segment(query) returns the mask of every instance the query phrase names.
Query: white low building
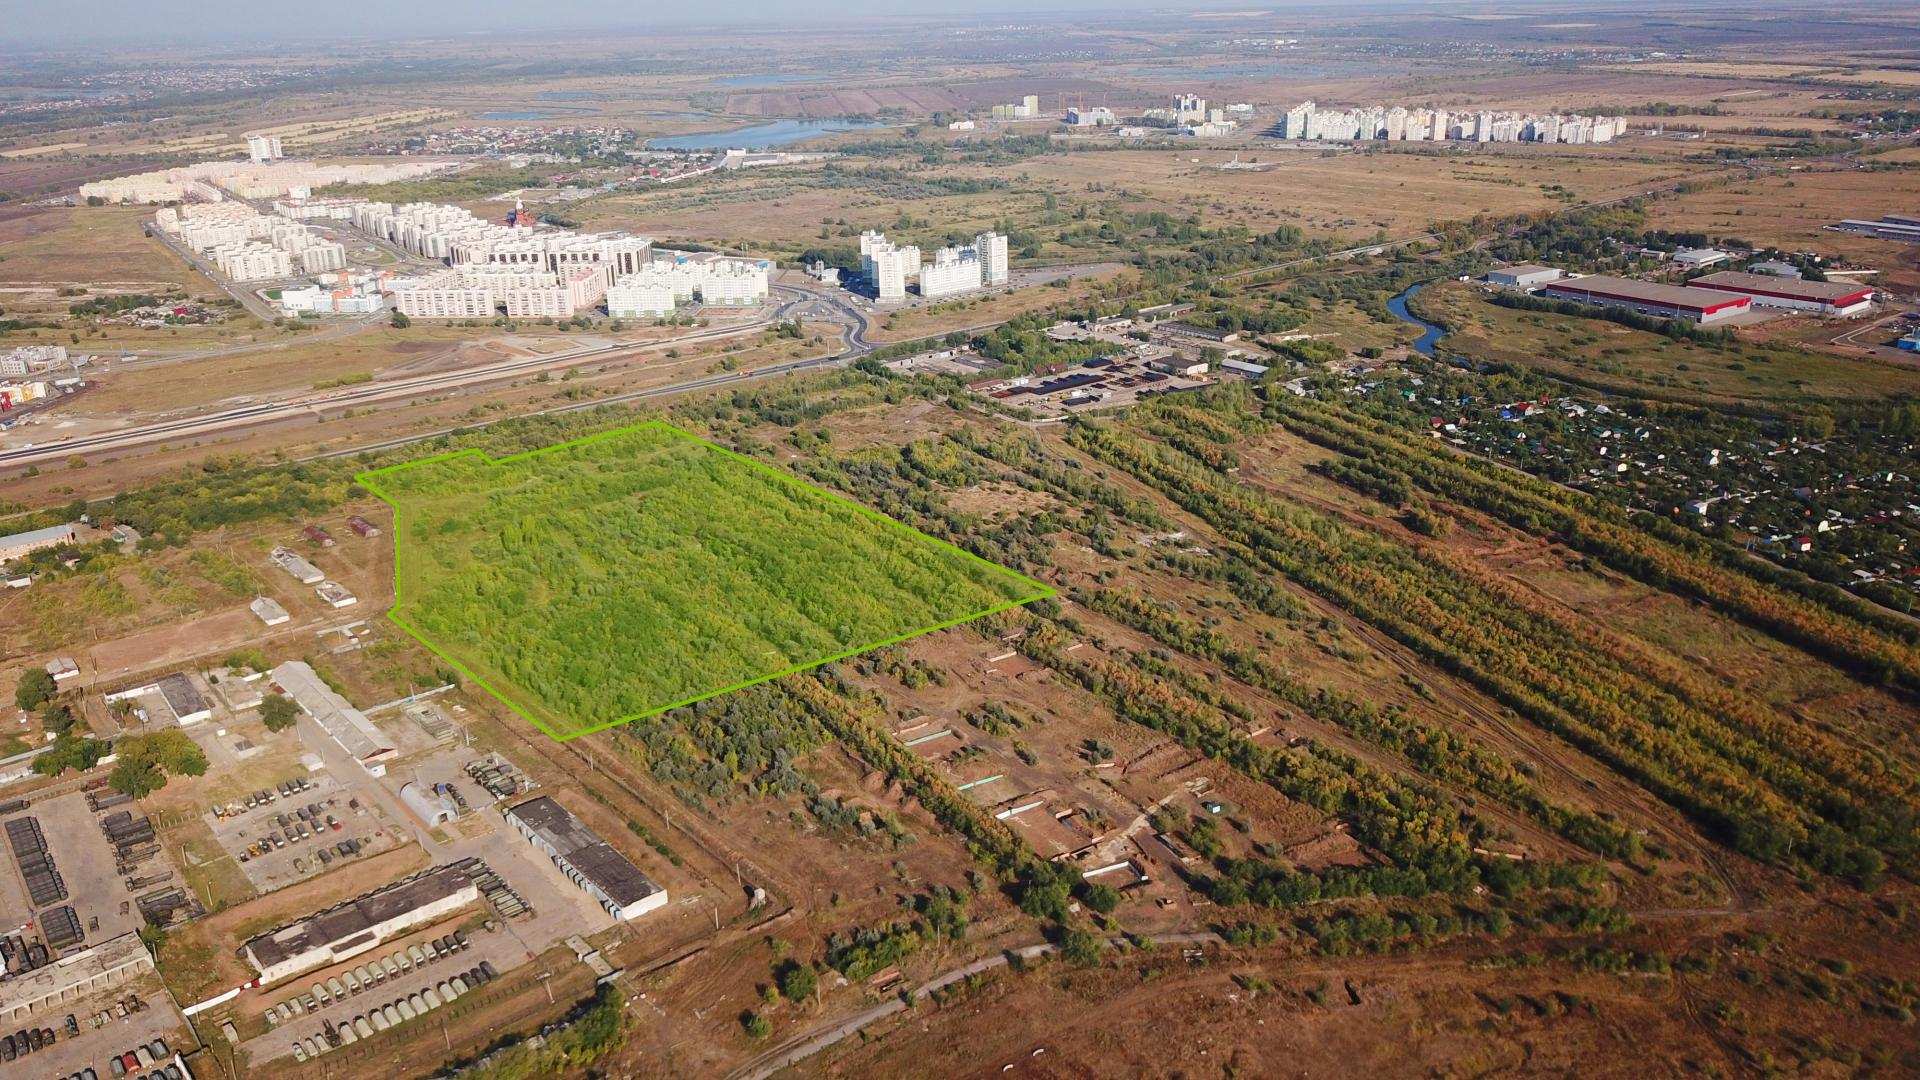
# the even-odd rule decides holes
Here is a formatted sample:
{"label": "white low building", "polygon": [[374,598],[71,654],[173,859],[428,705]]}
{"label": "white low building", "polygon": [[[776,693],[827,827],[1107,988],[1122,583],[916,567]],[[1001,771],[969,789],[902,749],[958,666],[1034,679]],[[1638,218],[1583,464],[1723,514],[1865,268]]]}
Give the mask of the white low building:
{"label": "white low building", "polygon": [[271,675],[274,684],[289,696],[350,756],[375,777],[384,776],[387,763],[399,755],[396,745],[357,709],[325,683],[305,661],[288,661],[273,669]]}
{"label": "white low building", "polygon": [[242,954],[258,973],[257,983],[263,986],[360,955],[417,927],[433,923],[480,900],[476,878],[486,867],[476,859],[438,866],[317,913],[299,921],[253,937],[243,945]]}
{"label": "white low building", "polygon": [[567,878],[592,897],[616,919],[629,920],[667,905],[669,894],[551,797],[541,796],[516,805],[504,811],[505,818],[528,842],[544,853]]}

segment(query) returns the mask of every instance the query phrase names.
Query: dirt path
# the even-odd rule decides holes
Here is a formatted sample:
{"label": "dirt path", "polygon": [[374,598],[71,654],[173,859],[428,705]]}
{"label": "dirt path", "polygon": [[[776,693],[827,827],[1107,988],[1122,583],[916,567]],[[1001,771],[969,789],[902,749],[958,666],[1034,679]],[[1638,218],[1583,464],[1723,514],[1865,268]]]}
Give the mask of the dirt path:
{"label": "dirt path", "polygon": [[[972,976],[1007,965],[1014,959],[1032,960],[1055,952],[1057,947],[1048,943],[1038,943],[1007,950],[949,970],[923,983],[909,994],[904,993],[830,1025],[797,1035],[741,1065],[728,1074],[728,1080],[763,1080],[838,1043],[879,1021],[909,1008],[909,1001],[931,994]],[[1219,936],[1210,932],[1152,934],[1148,939],[1156,945],[1226,944]],[[1124,939],[1110,938],[1108,946],[1118,946]]]}

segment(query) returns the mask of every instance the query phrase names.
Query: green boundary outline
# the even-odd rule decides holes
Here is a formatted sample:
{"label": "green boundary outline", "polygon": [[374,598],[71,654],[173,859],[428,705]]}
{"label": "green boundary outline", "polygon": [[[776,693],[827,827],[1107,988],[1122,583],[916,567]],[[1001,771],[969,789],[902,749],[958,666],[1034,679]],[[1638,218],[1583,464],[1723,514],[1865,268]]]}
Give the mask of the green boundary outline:
{"label": "green boundary outline", "polygon": [[[358,473],[355,481],[391,506],[395,515],[395,603],[387,612],[388,619],[512,711],[559,743],[654,716],[670,710],[834,662],[1058,595],[1058,589],[893,519],[846,496],[808,482],[761,461],[726,448],[662,420],[649,420],[495,459],[478,448],[467,448]],[[887,528],[898,529],[1036,588],[1034,593],[933,625],[762,675],[562,735],[441,648],[403,618],[398,610],[405,601],[402,533],[412,522],[404,503],[379,485],[379,476],[450,460],[475,456],[490,466],[500,466],[544,454],[582,446],[645,429],[659,430],[730,457],[792,486],[838,501]]]}

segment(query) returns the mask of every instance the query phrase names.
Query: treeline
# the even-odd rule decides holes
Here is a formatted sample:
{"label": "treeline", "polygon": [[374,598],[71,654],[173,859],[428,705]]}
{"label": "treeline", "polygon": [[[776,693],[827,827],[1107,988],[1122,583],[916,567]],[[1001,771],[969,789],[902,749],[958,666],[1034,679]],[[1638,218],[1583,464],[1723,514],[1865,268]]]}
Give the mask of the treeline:
{"label": "treeline", "polygon": [[[1917,851],[1912,784],[1872,756],[1845,747],[1808,725],[1786,721],[1686,671],[1652,660],[1645,651],[1575,621],[1470,564],[1433,550],[1417,550],[1351,529],[1324,514],[1289,504],[1209,467],[1184,448],[1206,437],[1198,434],[1157,447],[1123,427],[1082,425],[1071,434],[1078,447],[1148,483],[1252,553],[1262,565],[1322,595],[1620,771],[1693,817],[1732,846],[1756,859],[1871,880],[1891,862],[1905,875],[1914,872]],[[1151,410],[1177,417],[1181,408],[1156,406]]]}
{"label": "treeline", "polygon": [[1076,893],[1085,893],[1089,886],[1073,868],[1042,859],[1012,828],[971,801],[932,767],[867,717],[877,705],[859,688],[841,679],[831,667],[809,674],[782,679],[780,687],[808,709],[843,746],[902,786],[934,819],[963,838],[971,855],[994,873],[1025,912],[1066,932],[1072,921],[1070,902]]}
{"label": "treeline", "polygon": [[175,298],[151,294],[139,293],[95,296],[69,305],[69,313],[76,316],[95,316],[115,314],[136,308],[154,306],[175,302]]}
{"label": "treeline", "polygon": [[674,787],[689,803],[723,802],[737,792],[762,797],[797,795],[812,798],[819,794],[817,786],[795,766],[798,759],[827,740],[827,734],[809,712],[793,708],[786,696],[762,685],[723,695],[664,713],[650,723],[619,727],[615,738],[659,780]]}
{"label": "treeline", "polygon": [[1265,394],[1264,413],[1299,434],[1401,482],[1492,514],[1522,531],[1559,537],[1572,547],[1654,587],[1684,592],[1783,640],[1827,658],[1873,682],[1893,682],[1911,691],[1920,690],[1920,626],[1833,587],[1748,555],[1743,550],[1649,515],[1632,513],[1615,505],[1425,441],[1337,405],[1281,394]]}
{"label": "treeline", "polygon": [[1195,278],[1202,279],[1295,258],[1303,258],[1333,250],[1326,240],[1308,240],[1298,226],[1282,225],[1270,232],[1229,242],[1206,243],[1195,250],[1166,254],[1140,253],[1134,260],[1149,284],[1168,284]]}
{"label": "treeline", "polygon": [[1455,784],[1508,805],[1553,832],[1593,853],[1632,862],[1644,855],[1639,835],[1622,824],[1592,813],[1559,805],[1543,797],[1513,762],[1447,728],[1421,722],[1398,707],[1381,707],[1326,687],[1311,687],[1273,666],[1257,654],[1234,645],[1225,635],[1201,626],[1158,603],[1117,590],[1099,590],[1078,598],[1089,608],[1185,653],[1219,663],[1230,675],[1279,698],[1314,719],[1334,725],[1356,737],[1393,752],[1432,780]]}

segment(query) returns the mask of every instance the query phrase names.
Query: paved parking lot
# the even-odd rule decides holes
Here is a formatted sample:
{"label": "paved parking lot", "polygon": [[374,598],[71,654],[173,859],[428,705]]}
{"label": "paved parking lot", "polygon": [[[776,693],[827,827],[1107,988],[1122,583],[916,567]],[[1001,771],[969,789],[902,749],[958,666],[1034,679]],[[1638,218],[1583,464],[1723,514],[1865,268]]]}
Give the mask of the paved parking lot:
{"label": "paved parking lot", "polygon": [[[325,770],[301,775],[311,786],[290,796],[281,796],[274,785],[275,800],[237,813],[218,817],[209,810],[203,816],[218,842],[233,857],[256,890],[263,893],[279,889],[347,861],[387,850],[398,842],[375,809],[359,801]],[[349,838],[363,845],[357,854],[342,856],[332,849]],[[258,843],[279,837],[281,845],[262,854],[257,851]],[[301,809],[317,810],[317,818],[309,822],[298,815]],[[329,815],[340,824],[338,830],[325,823]],[[328,849],[329,859],[322,859],[317,852]],[[301,836],[300,825],[306,825],[308,835]]]}
{"label": "paved parking lot", "polygon": [[[31,1022],[56,1029],[59,1037],[54,1045],[8,1064],[0,1064],[0,1075],[10,1080],[59,1080],[85,1068],[93,1068],[102,1080],[110,1080],[108,1058],[161,1037],[170,1048],[184,1049],[194,1045],[183,1017],[172,1004],[157,977],[151,973],[131,985],[67,1003],[31,1017]],[[123,1019],[112,1019],[96,1030],[88,1018],[131,993],[147,1006]],[[67,1013],[75,1014],[81,1034],[68,1038],[64,1024]]]}

